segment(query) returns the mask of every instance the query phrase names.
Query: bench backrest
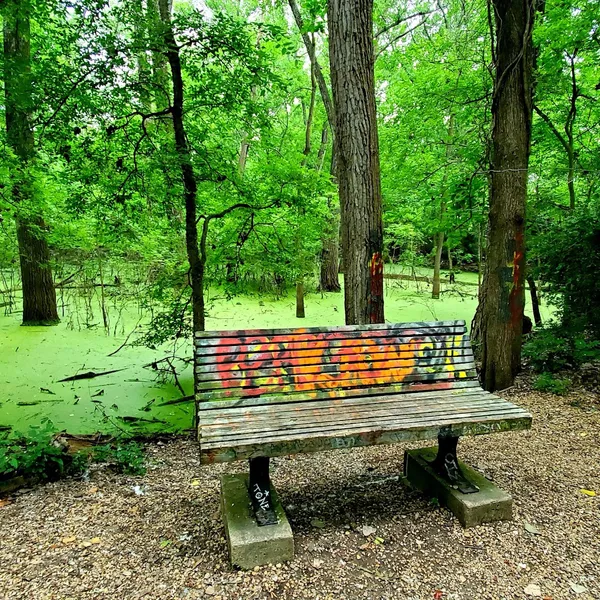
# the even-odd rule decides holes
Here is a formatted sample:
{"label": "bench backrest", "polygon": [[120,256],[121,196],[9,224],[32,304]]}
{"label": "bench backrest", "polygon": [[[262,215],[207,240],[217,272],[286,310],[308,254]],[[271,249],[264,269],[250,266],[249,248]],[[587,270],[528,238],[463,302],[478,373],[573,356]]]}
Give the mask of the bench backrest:
{"label": "bench backrest", "polygon": [[464,321],[444,321],[333,327],[329,328],[310,328],[198,332],[195,339],[195,367],[196,397],[199,403],[215,400],[236,406],[345,397],[406,393],[479,386],[471,347]]}

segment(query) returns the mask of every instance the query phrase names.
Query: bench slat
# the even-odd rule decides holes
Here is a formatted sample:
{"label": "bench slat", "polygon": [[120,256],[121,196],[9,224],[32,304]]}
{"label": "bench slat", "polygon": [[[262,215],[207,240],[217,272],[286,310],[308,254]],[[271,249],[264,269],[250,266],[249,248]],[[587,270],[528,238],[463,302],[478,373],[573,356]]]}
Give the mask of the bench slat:
{"label": "bench slat", "polygon": [[282,373],[273,373],[260,376],[256,376],[246,371],[241,372],[242,377],[219,377],[204,381],[199,381],[197,385],[198,392],[202,390],[244,388],[263,388],[273,385],[279,385],[316,384],[312,387],[318,388],[322,382],[335,382],[342,386],[350,387],[366,385],[370,382],[380,382],[403,381],[409,376],[434,375],[440,373],[453,373],[455,378],[465,378],[464,373],[475,373],[475,363],[471,361],[467,363],[424,366],[406,365],[399,367],[384,367],[380,369],[370,369],[368,364],[363,364],[362,370],[340,370],[326,371],[322,368],[309,374],[295,373],[293,369],[281,369]]}
{"label": "bench slat", "polygon": [[435,418],[452,414],[488,412],[493,411],[508,414],[515,410],[522,412],[520,408],[515,406],[509,407],[497,398],[482,399],[478,403],[454,401],[443,404],[426,404],[419,406],[401,408],[397,407],[375,408],[370,410],[364,407],[355,411],[323,411],[321,415],[315,411],[311,414],[288,416],[280,416],[272,415],[270,420],[258,419],[250,417],[245,420],[226,423],[203,423],[201,437],[202,441],[214,439],[228,439],[232,437],[259,435],[267,431],[275,431],[284,433],[295,430],[311,429],[315,427],[328,427],[332,429],[338,429],[348,424],[367,423],[375,419],[380,423],[405,421],[409,422],[416,418],[422,419],[428,417]]}
{"label": "bench slat", "polygon": [[[239,339],[237,343],[224,345],[220,344],[197,348],[197,351],[204,355],[217,354],[234,354],[252,352],[261,352],[282,349],[289,351],[312,349],[325,349],[345,347],[356,348],[356,339],[325,339],[312,341],[308,340],[304,341],[246,343]],[[408,335],[402,336],[394,334],[388,337],[360,338],[361,344],[368,347],[385,345],[390,346],[405,346],[404,351],[423,351],[430,348],[438,348],[443,349],[445,343],[459,342],[465,337],[459,334],[437,335],[429,340],[426,336],[418,336]]]}
{"label": "bench slat", "polygon": [[195,337],[199,339],[218,337],[228,338],[228,337],[255,336],[286,334],[296,334],[301,335],[306,334],[336,332],[343,332],[368,331],[392,329],[438,329],[442,327],[465,327],[465,320],[452,320],[450,321],[418,322],[396,324],[392,323],[386,324],[372,324],[329,327],[287,328],[271,329],[239,330],[228,330],[196,332]]}
{"label": "bench slat", "polygon": [[366,398],[376,395],[393,394],[399,394],[431,391],[452,390],[466,388],[474,388],[481,389],[478,380],[472,379],[470,380],[448,380],[437,382],[411,382],[407,383],[374,387],[333,390],[318,390],[305,392],[265,395],[261,397],[239,398],[230,400],[220,399],[213,401],[214,392],[207,392],[195,395],[198,402],[198,411],[211,410],[216,403],[223,408],[229,407],[276,404],[282,403],[303,402],[311,400],[321,400],[325,399],[357,397]]}
{"label": "bench slat", "polygon": [[358,399],[352,398],[336,400],[297,403],[234,408],[205,412],[200,416],[202,428],[217,425],[234,425],[238,423],[245,423],[249,421],[268,422],[275,418],[286,419],[293,419],[312,418],[316,415],[325,414],[339,414],[341,406],[345,412],[354,414],[379,410],[384,410],[390,412],[409,410],[433,404],[439,405],[462,404],[484,401],[490,398],[498,399],[487,392],[479,390],[466,390],[470,393],[440,395],[438,392],[398,396],[386,396],[363,398]]}
{"label": "bench slat", "polygon": [[370,431],[374,424],[381,429],[410,429],[416,426],[425,427],[432,423],[438,424],[445,420],[447,424],[468,419],[475,419],[482,421],[489,419],[507,419],[523,416],[523,411],[518,409],[511,411],[490,407],[477,410],[456,409],[456,413],[451,415],[442,412],[426,414],[417,418],[388,417],[373,419],[346,421],[338,423],[310,424],[297,427],[291,425],[285,429],[281,428],[268,431],[258,431],[254,430],[225,436],[217,435],[208,438],[200,437],[201,444],[204,448],[231,446],[239,443],[272,442],[279,440],[288,440],[323,435],[334,431],[343,436],[347,431]]}
{"label": "bench slat", "polygon": [[[358,397],[349,396],[325,400],[319,399],[300,402],[284,402],[280,404],[261,404],[247,405],[244,400],[239,406],[233,406],[235,401],[225,402],[219,401],[206,403],[201,406],[200,423],[212,420],[221,416],[227,419],[235,419],[251,413],[253,418],[258,418],[262,415],[269,416],[274,409],[279,413],[291,412],[295,414],[300,412],[334,408],[339,405],[352,410],[356,407],[366,406],[371,407],[373,403],[382,404],[406,404],[410,405],[427,400],[433,396],[440,401],[450,398],[469,396],[475,395],[480,396],[490,394],[481,389],[475,382],[469,382],[473,386],[456,389],[449,389],[421,392],[385,395],[373,395]],[[224,407],[223,404],[230,404]]]}
{"label": "bench slat", "polygon": [[440,336],[461,335],[466,334],[466,327],[457,327],[433,328],[428,329],[424,328],[413,329],[409,328],[399,328],[364,331],[357,330],[340,332],[336,331],[331,331],[319,333],[303,333],[267,335],[245,335],[230,337],[212,338],[214,337],[196,339],[195,344],[197,348],[210,348],[216,346],[235,346],[242,345],[304,343],[322,341],[329,342],[335,340],[346,341],[394,338],[436,338]]}
{"label": "bench slat", "polygon": [[[343,361],[361,360],[365,358],[382,359],[390,355],[399,358],[409,358],[415,356],[415,350],[392,345],[362,345],[358,346],[337,347],[334,352],[323,353],[323,349],[310,349],[290,351],[285,349],[265,350],[218,355],[196,351],[196,364],[203,369],[211,366],[237,362],[252,363],[283,360],[287,361],[300,361],[292,364],[302,364],[314,361],[321,363],[326,359],[344,357]],[[466,355],[473,356],[468,340],[462,339],[440,345],[434,349],[436,358]],[[417,350],[416,355],[422,356],[423,352]]]}
{"label": "bench slat", "polygon": [[[233,366],[227,369],[210,371],[197,367],[196,372],[198,382],[281,377],[292,375],[348,373],[358,373],[367,371],[400,370],[411,369],[415,364],[415,359],[408,359],[372,361],[364,359],[360,362],[334,362],[325,364],[299,365],[290,365],[285,361],[278,365],[266,365],[261,368],[253,369],[246,364],[233,363]],[[473,369],[476,365],[471,357],[445,358],[443,366],[448,367],[452,366],[457,370]]]}
{"label": "bench slat", "polygon": [[[342,389],[367,388],[384,384],[398,385],[396,382],[400,379],[400,375],[383,375],[367,377],[346,379],[321,377],[317,380],[313,379],[304,383],[292,376],[293,384],[282,383],[268,384],[266,382],[258,387],[233,387],[223,389],[222,385],[216,386],[218,382],[204,383],[198,384],[198,397],[208,393],[212,399],[220,398],[264,396],[279,394],[306,392],[314,390],[322,391],[327,390],[334,390],[337,396]],[[402,384],[411,382],[417,385],[432,382],[438,382],[457,379],[475,378],[477,374],[474,369],[462,371],[441,371],[409,374],[401,378]]]}
{"label": "bench slat", "polygon": [[333,430],[300,436],[294,439],[284,439],[238,442],[229,446],[222,446],[214,442],[211,447],[201,446],[201,462],[205,464],[248,459],[255,456],[278,456],[334,449],[338,449],[421,440],[435,439],[441,433],[458,436],[487,434],[495,432],[528,429],[531,425],[531,415],[508,417],[491,416],[484,418],[480,416],[456,418],[449,416],[425,423],[414,421],[410,427],[386,427],[376,424],[369,428],[361,427],[357,429],[340,432]]}

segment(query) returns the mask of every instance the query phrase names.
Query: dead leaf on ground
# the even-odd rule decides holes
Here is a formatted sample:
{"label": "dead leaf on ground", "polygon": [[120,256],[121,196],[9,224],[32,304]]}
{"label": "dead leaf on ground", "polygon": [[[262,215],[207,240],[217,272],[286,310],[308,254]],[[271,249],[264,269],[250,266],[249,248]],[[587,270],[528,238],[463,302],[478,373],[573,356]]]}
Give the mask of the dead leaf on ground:
{"label": "dead leaf on ground", "polygon": [[70,544],[76,541],[78,537],[74,536],[67,536],[69,537],[65,537],[61,540],[63,544]]}
{"label": "dead leaf on ground", "polygon": [[12,500],[8,499],[0,499],[0,508],[7,506],[11,504],[12,504]]}
{"label": "dead leaf on ground", "polygon": [[592,490],[584,489],[580,489],[580,492],[585,495],[589,497],[594,497],[596,496],[596,492]]}

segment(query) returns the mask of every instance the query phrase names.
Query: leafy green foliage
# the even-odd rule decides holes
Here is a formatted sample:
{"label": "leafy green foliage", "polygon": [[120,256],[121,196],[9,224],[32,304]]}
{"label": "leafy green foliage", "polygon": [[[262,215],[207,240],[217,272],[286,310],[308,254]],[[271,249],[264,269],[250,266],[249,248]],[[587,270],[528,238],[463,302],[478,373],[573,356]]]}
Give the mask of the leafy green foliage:
{"label": "leafy green foliage", "polygon": [[119,443],[93,447],[92,458],[95,462],[108,464],[111,469],[120,474],[133,475],[140,476],[146,474],[146,463],[144,446],[136,442],[117,442]]}
{"label": "leafy green foliage", "polygon": [[529,338],[523,348],[523,356],[537,372],[556,373],[560,371],[574,368],[588,361],[600,358],[600,344],[594,340],[587,338],[580,332],[565,329],[562,325],[554,323],[535,331]]}
{"label": "leafy green foliage", "polygon": [[67,454],[62,446],[52,442],[51,433],[53,425],[47,420],[44,426],[31,428],[27,437],[8,438],[0,440],[0,481],[22,476],[27,480],[33,480],[42,482],[59,480],[64,475],[75,474],[81,470],[81,461],[73,461],[73,457]]}
{"label": "leafy green foliage", "polygon": [[536,391],[547,392],[559,395],[564,395],[568,394],[572,386],[572,381],[568,378],[561,378],[557,377],[551,373],[541,373],[536,379],[533,386]]}
{"label": "leafy green foliage", "polygon": [[548,294],[549,301],[555,305],[565,329],[572,331],[588,332],[599,339],[600,334],[600,205],[590,205],[547,224],[542,235],[536,238],[535,254],[539,259],[538,275],[542,282],[544,291]]}

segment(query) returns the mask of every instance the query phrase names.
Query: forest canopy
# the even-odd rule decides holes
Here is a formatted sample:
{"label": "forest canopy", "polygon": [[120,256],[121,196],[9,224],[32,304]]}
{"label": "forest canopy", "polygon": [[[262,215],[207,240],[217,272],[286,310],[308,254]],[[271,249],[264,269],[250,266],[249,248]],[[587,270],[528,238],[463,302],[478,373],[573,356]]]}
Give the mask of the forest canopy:
{"label": "forest canopy", "polygon": [[[57,321],[54,288],[83,281],[102,287],[129,282],[122,294],[140,295],[160,305],[144,341],[152,346],[202,328],[211,303],[203,297],[209,288],[227,297],[250,291],[280,295],[295,287],[300,305],[307,291],[339,291],[339,213],[326,2],[260,2],[137,0],[129,2],[94,0],[6,0],[2,4],[4,47],[3,159],[0,164],[0,290],[11,306],[22,281],[25,321]],[[493,176],[492,159],[498,37],[493,2],[404,2],[380,0],[373,7],[373,48],[381,176],[384,262],[410,268],[433,267],[433,297],[439,297],[440,267],[484,271],[488,214]],[[580,315],[562,323],[589,334],[590,306],[597,307],[598,222],[600,195],[600,7],[597,1],[547,2],[535,7],[532,47],[532,121],[527,193],[526,242],[528,283],[555,303],[556,315]],[[190,285],[202,299],[202,304],[190,301]],[[37,302],[48,309],[39,314],[31,307]]]}

